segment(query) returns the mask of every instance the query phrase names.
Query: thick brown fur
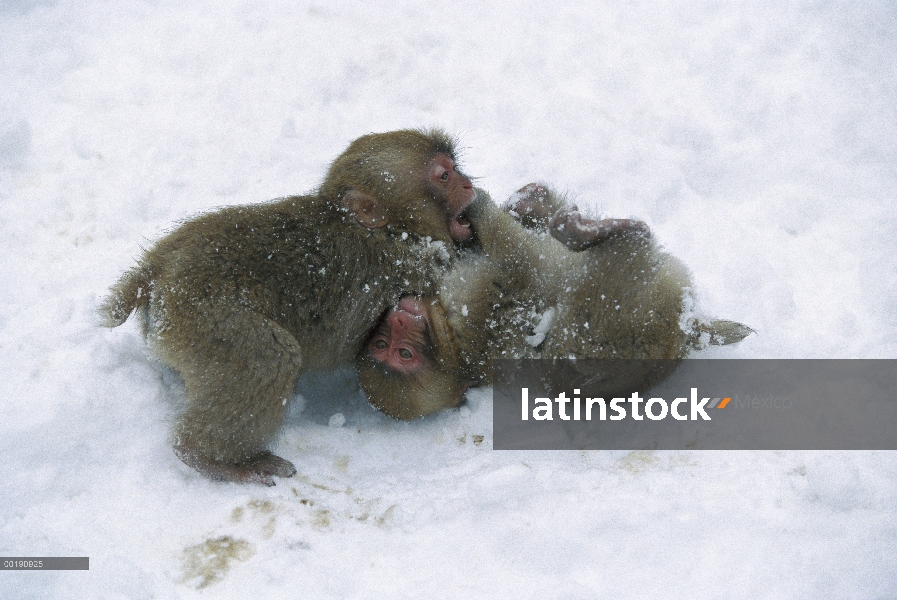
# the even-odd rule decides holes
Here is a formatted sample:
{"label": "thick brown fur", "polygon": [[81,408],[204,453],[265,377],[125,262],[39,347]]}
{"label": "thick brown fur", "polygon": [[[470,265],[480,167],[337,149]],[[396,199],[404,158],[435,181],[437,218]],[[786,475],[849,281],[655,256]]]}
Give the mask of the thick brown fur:
{"label": "thick brown fur", "polygon": [[[403,419],[414,418],[457,405],[469,385],[490,385],[494,358],[578,358],[679,359],[701,343],[735,343],[751,331],[742,325],[725,321],[705,322],[685,314],[691,283],[685,265],[656,246],[644,224],[624,220],[586,221],[558,195],[541,186],[526,186],[513,198],[504,212],[481,191],[468,211],[482,251],[462,260],[445,276],[437,296],[420,300],[426,330],[446,332],[430,336],[423,353],[440,358],[425,360],[422,368],[401,375],[377,358],[369,342],[357,362],[362,385],[370,402],[392,416]],[[647,362],[621,377],[620,384],[650,386],[670,373],[657,371],[656,364]],[[392,313],[388,314],[370,339],[388,333]]]}
{"label": "thick brown fur", "polygon": [[[175,451],[184,462],[214,479],[260,482],[273,486],[272,475],[289,476],[296,472],[292,464],[266,450],[279,428],[298,375],[304,370],[329,368],[351,362],[378,317],[408,291],[435,294],[437,280],[454,254],[452,227],[459,228],[458,217],[474,194],[469,180],[454,168],[453,142],[444,132],[408,130],[360,137],[334,162],[318,192],[257,205],[230,207],[191,219],[158,241],[117,283],[101,308],[105,326],[116,327],[137,309],[145,316],[149,342],[160,358],[184,377],[187,405],[178,418],[173,432]],[[425,178],[435,159],[452,164],[453,189],[447,191]]]}

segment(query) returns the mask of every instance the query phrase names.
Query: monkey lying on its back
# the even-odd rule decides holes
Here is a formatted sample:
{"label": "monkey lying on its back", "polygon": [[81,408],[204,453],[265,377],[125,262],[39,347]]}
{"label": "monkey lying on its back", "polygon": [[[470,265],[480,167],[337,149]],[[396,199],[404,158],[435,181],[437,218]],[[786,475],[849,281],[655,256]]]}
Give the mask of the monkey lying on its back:
{"label": "monkey lying on its back", "polygon": [[175,453],[187,464],[214,479],[259,482],[274,486],[271,476],[290,476],[296,472],[292,464],[266,450],[281,423],[286,404],[301,371],[350,363],[380,315],[409,290],[432,294],[455,242],[466,240],[472,234],[462,213],[475,194],[470,180],[456,168],[453,140],[439,130],[424,132],[407,130],[361,137],[334,161],[320,189],[314,195],[287,198],[274,203],[226,208],[188,221],[160,240],[117,282],[102,309],[107,327],[121,325],[136,308],[146,315],[150,342],[162,360],[183,376],[188,401],[174,428]]}
{"label": "monkey lying on its back", "polygon": [[[684,314],[691,281],[683,263],[656,247],[643,223],[626,220],[584,221],[574,206],[569,209],[561,198],[538,185],[523,187],[506,213],[495,205],[482,191],[467,212],[483,252],[459,262],[444,278],[437,296],[406,297],[380,321],[357,361],[361,383],[371,403],[393,417],[411,419],[458,405],[469,386],[491,384],[493,358],[595,358],[678,359],[699,343],[726,344],[741,340],[752,331],[741,324],[725,321],[701,322]],[[639,384],[652,385],[670,373],[649,371],[627,374]]]}

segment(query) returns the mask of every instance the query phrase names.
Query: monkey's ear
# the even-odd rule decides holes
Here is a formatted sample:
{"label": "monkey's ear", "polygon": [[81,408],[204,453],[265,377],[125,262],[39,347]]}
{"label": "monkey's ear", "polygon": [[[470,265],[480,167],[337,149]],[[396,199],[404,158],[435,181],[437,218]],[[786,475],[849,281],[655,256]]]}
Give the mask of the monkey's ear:
{"label": "monkey's ear", "polygon": [[353,214],[360,224],[369,229],[373,229],[380,228],[388,224],[389,220],[382,211],[379,202],[374,196],[353,189],[346,193],[343,200],[344,206]]}

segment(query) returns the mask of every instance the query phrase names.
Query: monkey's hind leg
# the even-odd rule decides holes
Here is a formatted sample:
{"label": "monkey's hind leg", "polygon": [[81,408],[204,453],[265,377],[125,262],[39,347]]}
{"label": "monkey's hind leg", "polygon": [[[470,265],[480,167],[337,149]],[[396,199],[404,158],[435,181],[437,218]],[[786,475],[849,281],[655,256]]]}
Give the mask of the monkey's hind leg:
{"label": "monkey's hind leg", "polygon": [[302,363],[299,345],[293,336],[281,326],[255,312],[240,309],[195,307],[193,313],[200,316],[195,328],[182,326],[161,332],[159,344],[163,359],[180,372],[185,380],[187,403],[174,428],[174,452],[186,464],[214,480],[261,483],[273,487],[273,476],[288,477],[297,472],[292,463],[268,451],[267,447],[279,428]]}
{"label": "monkey's hind leg", "polygon": [[619,236],[628,237],[639,237],[647,240],[650,236],[650,231],[647,225],[640,221],[625,219],[610,219],[596,220],[584,218],[575,204],[561,209],[554,215],[549,225],[549,230],[552,236],[574,252],[582,251],[596,246],[613,237]]}

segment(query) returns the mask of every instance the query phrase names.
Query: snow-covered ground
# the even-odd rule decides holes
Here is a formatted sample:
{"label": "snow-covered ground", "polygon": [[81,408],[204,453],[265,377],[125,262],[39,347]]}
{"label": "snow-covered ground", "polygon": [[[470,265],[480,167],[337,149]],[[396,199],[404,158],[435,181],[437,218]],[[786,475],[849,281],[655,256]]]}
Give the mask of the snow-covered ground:
{"label": "snow-covered ground", "polygon": [[[897,9],[892,2],[637,2],[310,2],[286,0],[2,0],[0,15],[0,556],[90,556],[90,571],[0,572],[1,598],[897,598],[897,453],[887,452],[493,452],[490,392],[474,391],[467,407],[409,424],[394,422],[368,407],[344,372],[304,384],[274,450],[297,464],[300,473],[271,489],[210,482],[180,463],[169,448],[168,429],[182,393],[178,380],[148,354],[132,322],[113,331],[93,327],[96,301],[145,246],[179,218],[218,206],[260,201],[314,189],[328,164],[353,138],[368,132],[438,124],[461,136],[464,165],[497,200],[533,179],[552,182],[598,213],[646,219],[661,242],[692,269],[706,312],[750,324],[759,334],[714,355],[749,358],[897,358]],[[327,426],[336,412],[346,416],[343,427]]]}

